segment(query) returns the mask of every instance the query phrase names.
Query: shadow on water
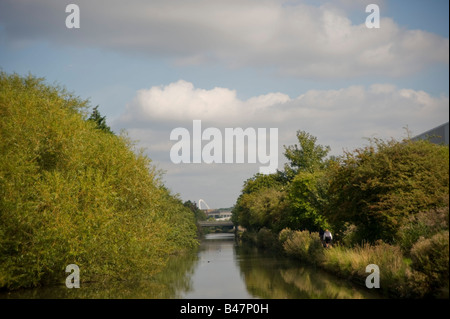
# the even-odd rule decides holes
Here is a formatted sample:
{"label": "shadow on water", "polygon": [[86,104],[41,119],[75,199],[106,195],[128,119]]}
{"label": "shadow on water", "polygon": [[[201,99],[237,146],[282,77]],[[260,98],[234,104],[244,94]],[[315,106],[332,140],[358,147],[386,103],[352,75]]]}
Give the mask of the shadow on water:
{"label": "shadow on water", "polygon": [[105,283],[82,283],[80,288],[69,289],[64,285],[31,289],[26,289],[5,293],[0,293],[0,298],[39,298],[43,299],[76,298],[99,298],[124,299],[129,298],[144,299],[218,298],[248,299],[255,298],[278,299],[309,299],[313,298],[328,299],[341,298],[345,299],[378,298],[377,294],[366,288],[358,287],[318,269],[305,265],[284,257],[274,256],[259,252],[256,248],[244,245],[237,245],[232,234],[216,233],[205,236],[197,250],[171,257],[165,270],[149,279],[138,279],[134,281],[109,282]]}

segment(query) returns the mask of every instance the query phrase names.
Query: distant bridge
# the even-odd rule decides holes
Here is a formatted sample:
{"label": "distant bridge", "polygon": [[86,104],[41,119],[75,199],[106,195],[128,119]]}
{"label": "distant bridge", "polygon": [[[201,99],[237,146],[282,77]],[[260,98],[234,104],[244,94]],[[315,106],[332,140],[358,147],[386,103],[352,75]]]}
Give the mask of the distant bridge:
{"label": "distant bridge", "polygon": [[202,221],[198,221],[198,225],[201,227],[231,227],[235,228],[233,222],[229,219],[231,216],[231,211],[222,211],[214,209],[211,209],[207,203],[202,199],[199,199],[198,204],[199,209],[201,209],[202,204],[207,207],[205,208],[207,209],[202,209],[205,213],[207,217],[215,219],[215,220]]}
{"label": "distant bridge", "polygon": [[229,221],[198,221],[199,226],[204,227],[212,227],[216,226],[220,227],[225,226],[234,226],[233,222],[228,220]]}

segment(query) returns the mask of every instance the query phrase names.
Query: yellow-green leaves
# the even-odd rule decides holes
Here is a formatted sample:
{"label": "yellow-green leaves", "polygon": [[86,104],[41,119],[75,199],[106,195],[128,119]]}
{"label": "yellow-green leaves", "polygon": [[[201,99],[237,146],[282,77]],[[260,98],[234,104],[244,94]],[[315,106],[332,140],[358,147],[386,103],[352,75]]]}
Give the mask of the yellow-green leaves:
{"label": "yellow-green leaves", "polygon": [[59,88],[46,85],[42,79],[1,73],[0,84],[0,287],[14,288],[64,282],[66,276],[65,267],[69,264],[77,264],[80,268],[81,281],[124,279],[137,276],[149,276],[161,270],[170,254],[196,245],[196,228],[194,218],[187,208],[164,188],[149,158],[141,153],[136,153],[132,144],[125,136],[118,136],[96,129],[92,121],[87,121],[83,112],[88,103]]}

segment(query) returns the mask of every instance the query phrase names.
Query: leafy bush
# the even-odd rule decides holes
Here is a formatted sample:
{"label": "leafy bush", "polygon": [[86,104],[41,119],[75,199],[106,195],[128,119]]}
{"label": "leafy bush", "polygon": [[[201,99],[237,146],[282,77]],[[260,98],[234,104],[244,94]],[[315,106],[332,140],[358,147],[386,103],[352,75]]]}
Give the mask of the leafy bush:
{"label": "leafy bush", "polygon": [[283,243],[289,239],[291,239],[294,233],[294,231],[289,228],[284,228],[279,234],[279,240],[282,245]]}
{"label": "leafy bush", "polygon": [[249,193],[245,193],[240,196],[238,201],[233,210],[233,220],[238,222],[236,223],[250,230],[258,231],[264,227],[277,232],[285,227],[287,214],[285,213],[289,208],[289,204],[286,198],[286,192],[271,188],[264,187]]}
{"label": "leafy bush", "polygon": [[331,178],[332,182],[329,189],[329,206],[327,215],[332,223],[341,221],[353,223],[358,227],[359,237],[372,243],[379,239],[389,243],[395,242],[399,229],[407,218],[422,211],[446,206],[445,198],[448,194],[449,186],[449,151],[448,146],[436,145],[424,140],[418,141],[384,141],[375,139],[372,145],[345,154],[340,165],[335,168]]}
{"label": "leafy bush", "polygon": [[[358,237],[359,232],[357,230],[357,226],[353,224],[346,223],[344,226],[344,229],[340,237],[340,243],[345,246],[348,247],[352,247],[358,244],[362,241],[362,239]],[[337,237],[339,236],[334,236]]]}
{"label": "leafy bush", "polygon": [[328,185],[327,175],[325,170],[312,173],[310,172],[299,171],[289,185],[289,198],[292,208],[288,218],[290,227],[297,229],[307,229],[311,231],[317,231],[321,229],[325,229],[330,227],[328,223],[323,215],[323,211],[326,204],[327,198],[326,192]]}
{"label": "leafy bush", "polygon": [[264,249],[269,250],[278,250],[278,242],[277,237],[275,233],[266,228],[263,228],[258,231],[256,241],[257,239],[257,246]]}
{"label": "leafy bush", "polygon": [[449,208],[447,204],[447,207],[441,208],[433,209],[410,216],[406,222],[400,227],[398,235],[400,245],[405,253],[405,254],[409,255],[411,249],[416,242],[421,238],[429,238],[440,231],[449,229]]}
{"label": "leafy bush", "polygon": [[149,276],[161,270],[170,254],[196,245],[194,216],[178,199],[171,195],[160,181],[159,175],[151,164],[151,160],[141,152],[135,152],[133,145],[126,136],[119,136],[96,129],[94,121],[87,121],[84,111],[89,104],[60,88],[45,85],[42,79],[1,73],[0,80],[0,287],[12,288],[27,287],[51,283],[63,282],[66,276],[65,267],[73,263],[80,267],[82,281],[93,281],[115,279],[125,279],[138,274]]}
{"label": "leafy bush", "polygon": [[284,232],[283,237],[286,236],[287,239],[283,241],[283,247],[286,253],[291,256],[312,263],[320,263],[324,248],[317,232],[309,233],[309,231],[295,231],[291,234],[288,230]]}
{"label": "leafy bush", "polygon": [[416,243],[414,245],[411,250],[412,266],[413,269],[422,272],[426,277],[426,282],[429,288],[429,293],[434,294],[444,293],[445,289],[448,298],[449,280],[449,231],[444,231],[439,233],[438,233],[428,239],[422,238]]}

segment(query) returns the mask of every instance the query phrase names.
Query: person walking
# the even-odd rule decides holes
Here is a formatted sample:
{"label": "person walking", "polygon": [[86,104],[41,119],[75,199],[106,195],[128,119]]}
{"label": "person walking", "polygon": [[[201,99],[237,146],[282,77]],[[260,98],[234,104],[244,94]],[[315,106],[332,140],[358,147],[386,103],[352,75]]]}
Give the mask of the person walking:
{"label": "person walking", "polygon": [[330,231],[327,229],[326,229],[323,235],[323,239],[325,242],[325,247],[328,248],[330,243],[332,239],[332,235]]}

